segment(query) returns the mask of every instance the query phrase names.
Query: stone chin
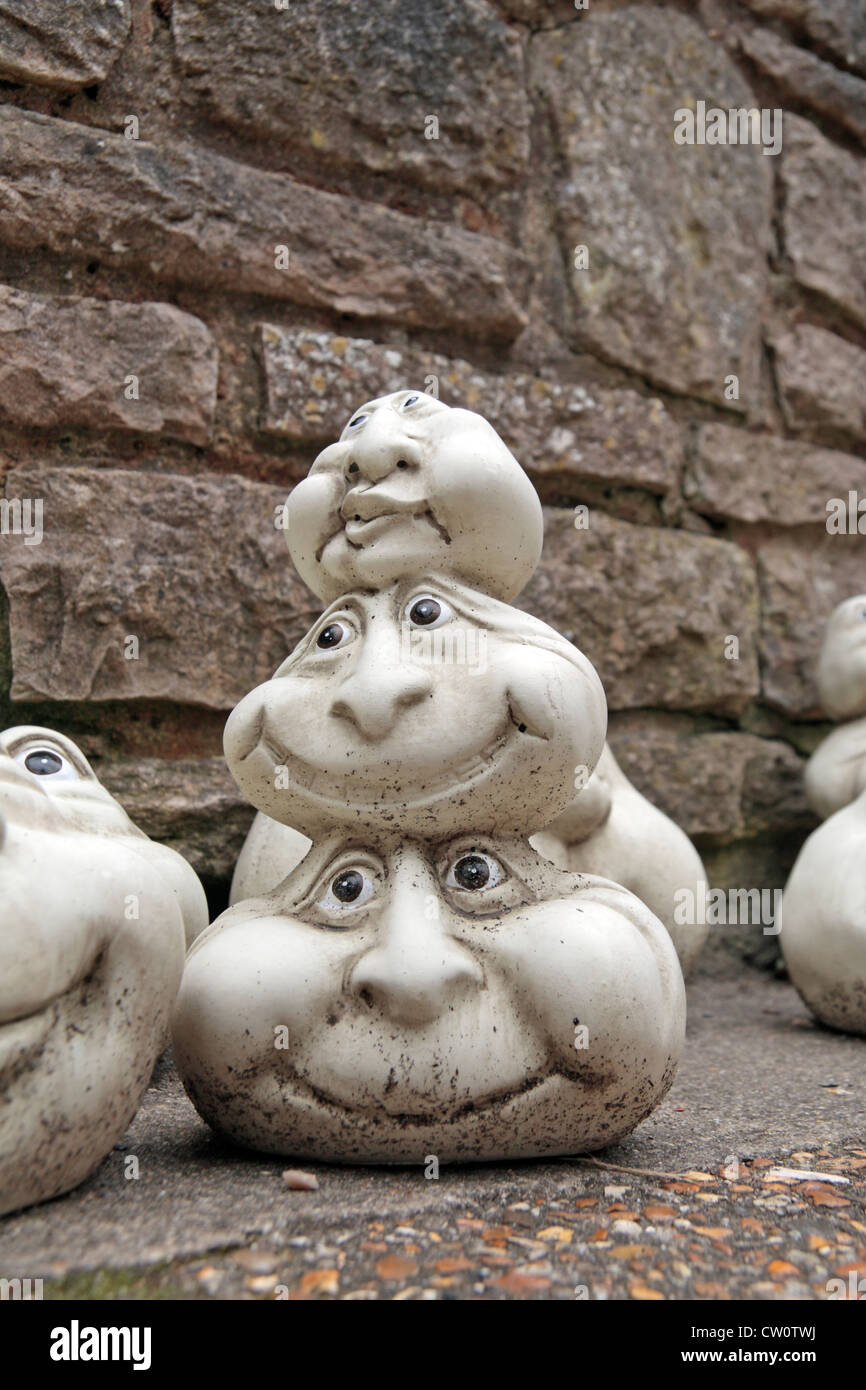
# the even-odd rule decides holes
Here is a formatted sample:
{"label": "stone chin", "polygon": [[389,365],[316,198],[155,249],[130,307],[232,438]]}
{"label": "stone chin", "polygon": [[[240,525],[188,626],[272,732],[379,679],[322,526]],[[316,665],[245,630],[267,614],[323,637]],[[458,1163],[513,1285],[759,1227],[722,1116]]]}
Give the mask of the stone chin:
{"label": "stone chin", "polygon": [[[67,806],[16,758],[34,730],[7,730],[0,755],[0,1095],[0,1212],[59,1195],[79,1183],[108,1153],[134,1115],[166,1038],[170,1010],[181,976],[184,953],[184,922],[179,894],[163,869],[162,851],[143,836],[83,828],[66,814]],[[74,745],[51,731],[35,730],[41,752],[80,754]]]}
{"label": "stone chin", "polygon": [[[244,794],[262,812],[313,837],[334,825],[399,824],[407,834],[437,836],[466,825],[501,833],[527,833],[552,819],[572,799],[575,766],[593,766],[603,749],[607,706],[596,672],[582,654],[538,620],[440,578],[411,588],[408,600],[401,585],[374,595],[346,595],[328,610],[272,680],[252,692],[235,708],[226,725],[224,744],[228,766]],[[410,639],[435,635],[409,631],[399,623],[417,590],[451,605],[471,648],[483,646],[484,662],[476,667],[427,659]],[[337,624],[353,631],[344,651],[318,652],[317,638]]]}
{"label": "stone chin", "polygon": [[[613,884],[560,872],[519,841],[464,836],[436,847],[395,837],[367,849],[334,835],[316,845],[298,869],[273,894],[234,906],[205,933],[190,955],[172,1026],[175,1055],[186,1089],[210,1125],[247,1146],[285,1154],[342,1161],[422,1162],[428,1153],[457,1161],[577,1152],[607,1144],[635,1126],[658,1103],[671,1083],[684,1038],[684,994],[679,964],[663,927],[635,897]],[[326,896],[349,872],[368,877],[373,889],[343,921]],[[453,878],[461,865],[481,859],[492,865],[490,886],[469,892]],[[578,1019],[587,1031],[587,1046],[575,1046]]]}

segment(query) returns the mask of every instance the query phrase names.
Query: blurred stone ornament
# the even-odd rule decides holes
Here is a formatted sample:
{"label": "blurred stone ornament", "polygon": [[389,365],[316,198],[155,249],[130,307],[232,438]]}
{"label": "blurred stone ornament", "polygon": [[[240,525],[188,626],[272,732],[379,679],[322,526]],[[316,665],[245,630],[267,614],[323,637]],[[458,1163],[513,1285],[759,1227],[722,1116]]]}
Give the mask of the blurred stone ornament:
{"label": "blurred stone ornament", "polygon": [[22,725],[0,734],[0,1212],[59,1195],[83,1180],[111,1150],[135,1114],[167,1036],[170,1012],[182,972],[185,945],[207,924],[207,904],[196,874],[177,853],[148,839],[101,785],[76,744],[54,731]]}

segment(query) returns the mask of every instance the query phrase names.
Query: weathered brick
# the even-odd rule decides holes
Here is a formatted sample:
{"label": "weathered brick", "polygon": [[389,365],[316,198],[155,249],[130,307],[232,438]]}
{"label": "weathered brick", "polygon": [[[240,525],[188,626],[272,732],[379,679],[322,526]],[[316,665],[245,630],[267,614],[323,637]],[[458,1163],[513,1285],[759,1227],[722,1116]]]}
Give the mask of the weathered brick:
{"label": "weathered brick", "polygon": [[[757,694],[757,586],[753,564],[743,550],[731,543],[674,530],[631,525],[591,511],[588,530],[574,530],[572,513],[550,508],[545,513],[545,540],[541,566],[518,602],[572,639],[596,665],[612,709],[652,707],[737,713]],[[739,639],[739,660],[725,658],[725,638],[732,635]]]}
{"label": "weathered brick", "polygon": [[866,352],[836,334],[808,324],[802,324],[774,339],[776,372],[785,420],[791,429],[820,436],[822,432],[834,431],[858,444],[866,444]]}
{"label": "weathered brick", "polygon": [[130,27],[130,0],[0,0],[0,78],[9,81],[32,83],[62,90],[72,90],[102,81],[121,50]]}
{"label": "weathered brick", "polygon": [[811,123],[786,112],[781,172],[784,192],[783,219],[784,246],[796,281],[808,289],[818,292],[857,321],[866,326],[866,260],[862,252],[862,230],[866,220],[866,184],[862,159],[828,140]]}
{"label": "weathered brick", "polygon": [[695,456],[685,472],[684,493],[692,508],[707,515],[750,522],[768,521],[791,526],[815,522],[826,524],[828,498],[846,496],[849,489],[866,489],[866,461],[846,454],[768,435],[756,434],[718,424],[707,424],[699,429]]}
{"label": "weathered brick", "polygon": [[[12,700],[104,700],[147,697],[228,710],[256,684],[272,674],[321,609],[290,569],[282,533],[275,526],[275,507],[285,500],[286,490],[232,476],[196,477],[109,469],[20,467],[6,475],[6,497],[42,498],[44,535],[41,544],[28,545],[23,536],[5,535],[0,543],[0,575],[9,597],[13,671]],[[138,638],[138,659],[126,658],[127,636]]]}
{"label": "weathered brick", "polygon": [[445,403],[478,411],[491,421],[525,468],[537,474],[555,473],[637,487],[662,494],[677,487],[682,459],[682,441],[679,427],[658,399],[644,397],[633,391],[591,389],[553,378],[518,372],[493,375],[459,359],[378,344],[370,340],[264,324],[261,331],[266,384],[265,429],[300,442],[321,444],[337,439],[354,410],[363,401],[411,386],[436,392]]}
{"label": "weathered brick", "polygon": [[0,285],[0,412],[18,425],[33,427],[73,426],[158,433],[204,445],[211,434],[217,389],[217,352],[209,331],[200,320],[167,304],[134,304],[85,298],[37,296]]}
{"label": "weathered brick", "polygon": [[[380,0],[374,5],[359,5],[356,0],[309,0],[277,10],[273,4],[239,4],[234,0],[173,0],[171,29],[187,85],[206,112],[246,135],[314,155],[318,165],[335,164],[406,176],[440,190],[457,189],[476,195],[482,187],[513,183],[519,176],[528,157],[528,107],[521,39],[485,0]],[[432,116],[439,126],[424,125]]]}
{"label": "weathered brick", "polygon": [[807,539],[796,536],[774,538],[760,547],[757,557],[761,599],[761,628],[760,637],[763,699],[792,718],[823,718],[814,677],[827,621],[839,601],[866,590],[866,553],[862,536],[818,534]]}
{"label": "weathered brick", "polygon": [[[6,106],[0,108],[0,241],[30,251],[38,247],[64,257],[98,258],[113,266],[141,269],[158,280],[267,296],[356,315],[393,319],[410,326],[460,327],[473,336],[512,337],[526,321],[518,302],[527,288],[524,256],[499,241],[444,224],[430,224],[387,208],[311,188],[285,176],[246,166],[181,141],[160,147]],[[289,269],[277,268],[279,246],[288,247]]]}
{"label": "weathered brick", "polygon": [[803,782],[804,762],[787,743],[737,731],[700,731],[688,716],[636,710],[613,715],[608,737],[618,761],[637,788],[694,838],[720,844],[773,830],[802,830],[815,821],[805,801]]}
{"label": "weathered brick", "polygon": [[[567,266],[572,301],[565,308],[566,331],[573,346],[642,373],[656,384],[742,410],[758,382],[758,325],[770,238],[771,160],[755,145],[717,147],[680,145],[674,142],[675,112],[700,100],[725,109],[754,106],[750,91],[726,53],[689,18],[670,8],[629,6],[531,37],[531,77],[550,121],[558,159],[554,165],[552,195],[562,256]],[[740,401],[725,401],[725,378],[733,373],[741,379]],[[575,247],[588,248],[589,268],[573,268]]]}

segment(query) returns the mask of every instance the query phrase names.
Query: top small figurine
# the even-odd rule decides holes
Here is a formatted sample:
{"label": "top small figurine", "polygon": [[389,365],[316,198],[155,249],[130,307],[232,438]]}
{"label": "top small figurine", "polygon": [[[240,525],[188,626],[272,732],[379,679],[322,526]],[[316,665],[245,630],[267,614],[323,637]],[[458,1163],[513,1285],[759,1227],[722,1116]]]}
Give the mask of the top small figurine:
{"label": "top small figurine", "polygon": [[486,420],[407,390],[363,405],[288,500],[288,547],[302,576],[330,605],[272,679],[244,698],[226,723],[225,748],[232,774],[261,813],[245,855],[248,898],[233,906],[199,938],[188,958],[174,1022],[175,1057],[188,1092],[206,1121],[241,1143],[280,1153],[345,1161],[416,1162],[547,1155],[596,1149],[629,1131],[657,1105],[671,1084],[684,1040],[683,976],[669,934],[645,904],[619,884],[557,866],[532,847],[528,837],[561,816],[574,799],[576,768],[591,774],[604,749],[607,702],[587,657],[546,625],[509,606],[538,563],[542,537],[541,505],[518,463]]}

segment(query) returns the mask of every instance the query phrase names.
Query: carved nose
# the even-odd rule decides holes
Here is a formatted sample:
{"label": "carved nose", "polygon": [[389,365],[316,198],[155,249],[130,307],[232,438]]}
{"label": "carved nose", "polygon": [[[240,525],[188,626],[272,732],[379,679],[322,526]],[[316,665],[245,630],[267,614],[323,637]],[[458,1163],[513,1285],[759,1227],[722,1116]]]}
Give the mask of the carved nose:
{"label": "carved nose", "polygon": [[483,976],[480,968],[464,946],[446,933],[437,921],[425,919],[425,911],[432,895],[423,892],[424,883],[413,880],[395,886],[391,903],[380,919],[379,941],[354,967],[349,982],[350,991],[369,1007],[376,1007],[395,1022],[417,1026],[433,1022],[482,986]]}
{"label": "carved nose", "polygon": [[410,660],[408,654],[402,660],[398,649],[393,651],[391,641],[379,642],[368,636],[368,644],[355,667],[340,685],[330,709],[331,716],[349,720],[366,739],[381,740],[391,731],[400,715],[429,696],[433,688],[429,670],[419,663]]}
{"label": "carved nose", "polygon": [[420,452],[415,444],[394,421],[390,412],[378,412],[368,423],[352,449],[348,478],[349,484],[362,478],[373,484],[380,481],[402,466],[408,468],[420,463]]}

